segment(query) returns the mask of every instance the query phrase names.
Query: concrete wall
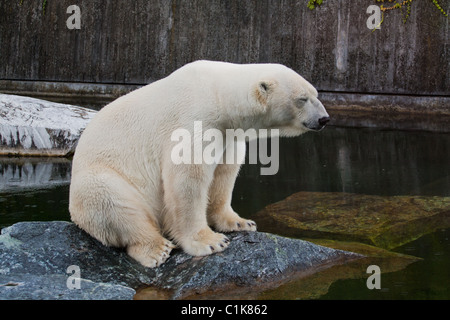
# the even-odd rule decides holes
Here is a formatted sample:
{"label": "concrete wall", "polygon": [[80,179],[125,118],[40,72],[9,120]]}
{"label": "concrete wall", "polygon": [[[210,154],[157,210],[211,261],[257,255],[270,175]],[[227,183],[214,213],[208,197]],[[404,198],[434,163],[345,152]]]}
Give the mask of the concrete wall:
{"label": "concrete wall", "polygon": [[[365,11],[370,4],[377,4],[372,0],[326,0],[322,6],[311,12],[306,6],[307,0],[158,0],[47,0],[44,14],[41,1],[0,1],[0,91],[11,93],[33,92],[56,97],[60,94],[68,96],[74,91],[71,83],[96,84],[86,91],[94,91],[100,97],[104,96],[104,85],[108,86],[107,100],[121,94],[128,89],[160,79],[187,62],[199,59],[209,59],[243,63],[270,62],[282,63],[294,69],[325,93],[422,96],[438,98],[445,112],[449,107],[450,69],[449,55],[450,41],[449,19],[443,16],[430,1],[413,1],[411,16],[404,25],[400,11],[388,12],[380,29],[372,33],[365,24],[369,16]],[[70,15],[65,10],[74,3],[81,8],[81,29],[69,30],[65,24]],[[446,11],[450,13],[450,1],[441,1]]]}

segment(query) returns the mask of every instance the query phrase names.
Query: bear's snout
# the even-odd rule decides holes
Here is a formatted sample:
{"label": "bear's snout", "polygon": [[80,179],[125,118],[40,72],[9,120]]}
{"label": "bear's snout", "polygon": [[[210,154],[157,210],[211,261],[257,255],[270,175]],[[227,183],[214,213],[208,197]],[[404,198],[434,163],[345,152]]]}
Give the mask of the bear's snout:
{"label": "bear's snout", "polygon": [[303,125],[307,128],[311,130],[317,131],[321,131],[326,125],[330,120],[330,116],[320,117],[317,121],[304,122]]}
{"label": "bear's snout", "polygon": [[321,131],[326,125],[330,120],[330,117],[328,116],[324,116],[326,117],[319,118],[316,125],[312,128],[310,129],[317,131]]}
{"label": "bear's snout", "polygon": [[323,117],[318,120],[320,126],[323,127],[330,121],[330,117]]}

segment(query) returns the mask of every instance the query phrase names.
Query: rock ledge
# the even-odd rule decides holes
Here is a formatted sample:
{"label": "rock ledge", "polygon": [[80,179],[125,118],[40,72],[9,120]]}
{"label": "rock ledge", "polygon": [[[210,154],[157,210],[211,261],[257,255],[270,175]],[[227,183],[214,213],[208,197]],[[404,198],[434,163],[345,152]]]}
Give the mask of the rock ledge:
{"label": "rock ledge", "polygon": [[31,156],[66,156],[73,153],[79,138],[87,123],[92,119],[97,112],[86,108],[53,102],[44,100],[20,96],[12,95],[0,94],[0,155]]}
{"label": "rock ledge", "polygon": [[[2,230],[0,237],[0,299],[122,299],[132,299],[137,288],[149,285],[159,289],[167,289],[170,294],[168,298],[179,299],[205,292],[215,292],[225,289],[270,286],[271,283],[278,284],[294,272],[304,274],[311,274],[326,267],[363,257],[357,254],[316,245],[306,241],[287,238],[260,232],[250,232],[230,233],[231,244],[224,252],[204,257],[192,257],[175,248],[167,262],[156,269],[145,268],[128,256],[123,250],[105,247],[76,226],[69,222],[55,221],[53,222],[20,222]],[[69,289],[67,283],[76,283],[75,274],[68,270],[69,265],[79,267],[80,274],[79,289]]]}

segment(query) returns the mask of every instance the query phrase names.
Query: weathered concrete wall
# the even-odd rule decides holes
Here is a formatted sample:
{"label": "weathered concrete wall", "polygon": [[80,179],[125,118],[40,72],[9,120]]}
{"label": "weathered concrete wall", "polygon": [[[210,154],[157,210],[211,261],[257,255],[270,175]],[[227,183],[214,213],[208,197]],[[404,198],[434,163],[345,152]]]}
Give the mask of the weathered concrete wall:
{"label": "weathered concrete wall", "polygon": [[[337,91],[446,95],[450,87],[449,47],[450,43],[449,19],[440,14],[429,1],[414,1],[411,16],[405,25],[399,12],[388,13],[380,31],[372,32],[366,27],[366,8],[376,1],[368,0],[347,1],[327,0],[323,6],[311,12],[306,6],[306,1],[274,0],[227,1],[223,0],[151,0],[48,0],[44,15],[41,6],[42,1],[27,1],[13,0],[0,2],[0,14],[2,21],[0,26],[1,52],[0,78],[7,79],[115,83],[145,83],[161,78],[186,63],[198,59],[211,59],[238,62],[280,62],[298,71],[322,90]],[[66,27],[67,7],[72,4],[78,4],[82,14],[80,30],[70,30]],[[447,11],[450,11],[450,4],[447,0]]]}
{"label": "weathered concrete wall", "polygon": [[[27,1],[13,0],[0,2],[0,91],[8,93],[20,93],[22,87],[33,87],[37,81],[80,83],[95,83],[115,85],[141,85],[161,78],[188,62],[199,59],[209,59],[243,63],[270,62],[283,63],[303,75],[321,91],[334,92],[448,97],[450,85],[450,64],[449,59],[450,35],[449,20],[438,11],[430,1],[414,1],[408,21],[404,25],[401,13],[397,10],[387,13],[380,30],[372,33],[365,24],[369,16],[365,11],[369,5],[377,3],[373,0],[328,0],[313,12],[306,7],[307,0],[187,0],[47,0],[44,14],[42,7],[43,1]],[[67,6],[77,4],[81,10],[81,29],[69,30],[65,24],[70,15],[66,12]],[[450,1],[440,1],[446,11],[450,13]],[[445,98],[441,104],[448,104],[449,99]],[[44,91],[53,91],[45,86]]]}

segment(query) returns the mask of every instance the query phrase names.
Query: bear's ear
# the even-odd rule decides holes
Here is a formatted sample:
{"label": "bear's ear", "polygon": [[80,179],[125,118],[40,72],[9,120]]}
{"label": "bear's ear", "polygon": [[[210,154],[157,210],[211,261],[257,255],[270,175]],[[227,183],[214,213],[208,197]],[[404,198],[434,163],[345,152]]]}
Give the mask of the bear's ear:
{"label": "bear's ear", "polygon": [[268,82],[264,81],[261,81],[259,84],[261,90],[265,92],[267,92],[269,90],[269,86]]}
{"label": "bear's ear", "polygon": [[265,80],[259,82],[259,89],[262,91],[260,92],[267,94],[271,92],[269,91],[272,91],[276,84],[275,81]]}
{"label": "bear's ear", "polygon": [[268,97],[271,92],[274,88],[276,84],[274,81],[266,80],[264,80],[259,82],[257,87],[255,91],[256,100],[264,106],[267,102]]}

